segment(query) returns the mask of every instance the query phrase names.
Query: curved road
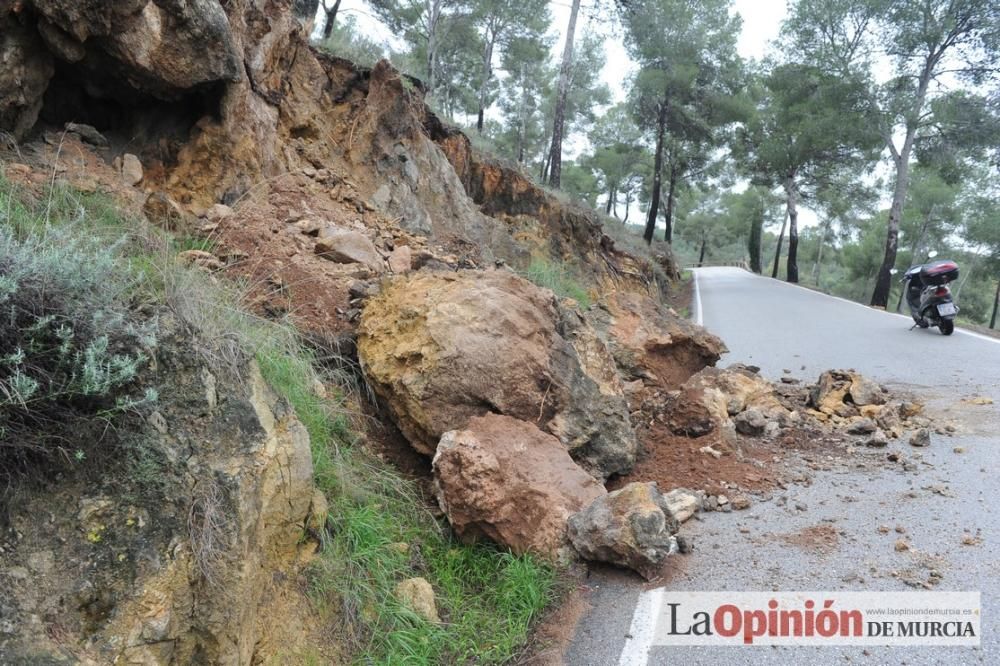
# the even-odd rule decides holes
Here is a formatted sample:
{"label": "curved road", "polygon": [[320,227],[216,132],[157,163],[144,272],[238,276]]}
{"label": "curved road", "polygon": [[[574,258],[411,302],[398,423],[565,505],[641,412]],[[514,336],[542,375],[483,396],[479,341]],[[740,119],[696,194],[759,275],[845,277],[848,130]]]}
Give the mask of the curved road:
{"label": "curved road", "polygon": [[[815,472],[810,483],[786,489],[742,512],[707,514],[684,525],[697,547],[693,554],[680,557],[667,585],[670,589],[707,591],[744,590],[910,590],[902,578],[926,579],[932,568],[943,577],[936,590],[980,590],[982,597],[982,646],[978,648],[837,648],[793,647],[707,648],[650,647],[640,639],[651,631],[648,613],[636,608],[643,587],[638,578],[608,569],[591,575],[587,599],[592,608],[581,621],[563,658],[565,664],[604,666],[616,664],[1000,664],[1000,524],[996,504],[1000,422],[1000,341],[959,330],[947,338],[935,330],[910,330],[910,318],[883,312],[733,268],[705,268],[696,270],[695,318],[724,339],[730,350],[719,365],[738,362],[756,365],[772,380],[787,374],[811,382],[825,369],[851,367],[888,386],[914,393],[928,404],[928,415],[959,424],[954,437],[934,436],[931,447],[917,452],[904,442],[893,442],[889,449],[918,462],[916,472],[885,462],[886,450],[859,452],[859,467]],[[840,536],[832,552],[798,549],[773,536],[819,525],[832,525]],[[883,524],[903,529],[912,549],[898,553],[893,546],[900,533],[878,531]],[[962,398],[990,396],[996,405],[971,405]],[[967,534],[978,534],[981,544],[962,545]]]}

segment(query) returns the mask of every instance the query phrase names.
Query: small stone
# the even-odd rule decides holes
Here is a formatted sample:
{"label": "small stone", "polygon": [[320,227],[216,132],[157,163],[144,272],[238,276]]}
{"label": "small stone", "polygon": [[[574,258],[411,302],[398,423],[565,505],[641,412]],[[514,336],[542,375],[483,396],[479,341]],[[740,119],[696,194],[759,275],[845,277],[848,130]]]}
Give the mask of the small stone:
{"label": "small stone", "polygon": [[105,148],[109,146],[108,140],[94,127],[86,124],[69,122],[64,126],[67,132],[75,134],[84,142],[100,148]]}
{"label": "small stone", "polygon": [[205,212],[205,218],[212,222],[219,222],[234,215],[234,210],[230,207],[226,205],[217,203],[213,205]]}
{"label": "small stone", "polygon": [[799,384],[801,380],[796,378],[788,377],[781,377],[781,382],[785,384],[794,385]]}
{"label": "small stone", "polygon": [[864,444],[869,447],[880,448],[884,447],[888,445],[888,438],[884,431],[880,430],[876,430],[870,438]]}
{"label": "small stone", "polygon": [[895,551],[902,552],[910,550],[910,546],[905,539],[899,538],[901,539],[897,539],[894,545]]}
{"label": "small stone", "polygon": [[929,429],[925,428],[921,428],[912,435],[909,440],[909,445],[916,447],[928,447],[931,443],[931,437]]}
{"label": "small stone", "polygon": [[901,534],[905,534],[906,532],[906,528],[898,524],[895,528],[895,532]]}
{"label": "small stone", "polygon": [[722,454],[721,452],[715,449],[710,446],[704,446],[699,449],[700,452],[706,454],[710,455],[717,459],[721,458]]}
{"label": "small stone", "polygon": [[695,514],[699,509],[701,505],[701,500],[697,494],[689,490],[682,488],[677,488],[663,494],[663,498],[667,505],[667,507],[676,519],[680,522],[685,522]]}
{"label": "small stone", "polygon": [[889,526],[887,525],[882,525],[878,526],[877,531],[882,534],[888,534],[891,530]]}
{"label": "small stone", "polygon": [[743,495],[737,495],[732,499],[731,504],[735,510],[744,510],[748,509],[751,505],[750,499]]}
{"label": "small stone", "polygon": [[693,542],[687,537],[679,535],[673,535],[676,541],[679,554],[690,554],[694,549]]}
{"label": "small stone", "polygon": [[138,157],[130,153],[125,153],[122,159],[121,173],[123,181],[130,186],[136,186],[142,181],[144,176],[142,164]]}
{"label": "small stone", "polygon": [[849,427],[847,431],[850,434],[864,435],[874,433],[877,429],[877,425],[871,418],[860,418],[852,423]]}
{"label": "small stone", "polygon": [[388,263],[392,272],[396,274],[402,274],[410,271],[412,267],[412,252],[410,247],[406,246],[397,246],[391,253],[388,258]]}
{"label": "small stone", "polygon": [[723,495],[718,495],[717,499],[718,503],[720,506],[725,505],[729,503],[729,500],[727,496]]}
{"label": "small stone", "polygon": [[980,537],[969,534],[965,534],[962,538],[961,543],[966,546],[974,546],[982,544],[982,539]]}
{"label": "small stone", "polygon": [[436,624],[440,624],[440,619],[437,613],[435,595],[432,587],[428,581],[421,577],[417,577],[405,580],[398,584],[395,590],[395,595],[401,604],[408,607],[429,622]]}
{"label": "small stone", "polygon": [[953,452],[957,454],[961,454],[965,452],[965,448],[960,446],[958,446],[953,448]]}
{"label": "small stone", "polygon": [[993,405],[993,399],[988,397],[973,397],[962,400],[969,404],[982,406],[989,405]]}
{"label": "small stone", "polygon": [[737,432],[750,436],[758,436],[764,433],[769,424],[763,413],[759,410],[754,408],[750,408],[737,415],[734,421]]}
{"label": "small stone", "polygon": [[797,502],[793,505],[796,510],[804,512],[808,510],[808,508],[807,504],[801,502]]}
{"label": "small stone", "polygon": [[200,250],[188,250],[179,253],[177,257],[180,262],[210,271],[216,271],[224,268],[224,264],[211,253]]}

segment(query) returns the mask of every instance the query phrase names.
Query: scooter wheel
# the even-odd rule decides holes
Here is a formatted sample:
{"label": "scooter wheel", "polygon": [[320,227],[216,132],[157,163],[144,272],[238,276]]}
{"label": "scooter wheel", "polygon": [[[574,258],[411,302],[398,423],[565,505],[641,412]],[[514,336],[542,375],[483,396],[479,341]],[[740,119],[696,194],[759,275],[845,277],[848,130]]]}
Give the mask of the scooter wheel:
{"label": "scooter wheel", "polygon": [[940,323],[939,327],[941,334],[947,336],[951,335],[954,331],[954,322],[951,320],[944,320]]}

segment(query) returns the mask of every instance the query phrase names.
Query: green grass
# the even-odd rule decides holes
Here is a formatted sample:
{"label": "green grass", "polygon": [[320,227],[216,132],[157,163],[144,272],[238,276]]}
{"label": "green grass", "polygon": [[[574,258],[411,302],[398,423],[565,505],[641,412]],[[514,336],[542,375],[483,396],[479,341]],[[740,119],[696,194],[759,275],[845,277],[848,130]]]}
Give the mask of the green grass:
{"label": "green grass", "polygon": [[537,285],[552,290],[559,298],[568,298],[576,301],[581,308],[588,309],[591,305],[591,299],[587,291],[570,273],[565,267],[560,264],[537,258],[532,261],[527,270],[522,273],[524,277]]}

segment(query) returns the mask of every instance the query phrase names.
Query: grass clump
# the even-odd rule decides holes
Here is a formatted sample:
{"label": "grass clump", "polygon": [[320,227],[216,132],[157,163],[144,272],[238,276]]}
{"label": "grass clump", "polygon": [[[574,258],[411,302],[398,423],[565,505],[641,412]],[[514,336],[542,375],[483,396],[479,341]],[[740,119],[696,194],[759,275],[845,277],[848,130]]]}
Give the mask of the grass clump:
{"label": "grass clump", "polygon": [[[515,657],[526,641],[531,623],[552,600],[556,570],[529,556],[517,556],[488,545],[467,546],[454,541],[449,532],[425,511],[417,489],[357,451],[338,458],[335,474],[318,480],[331,498],[330,539],[312,575],[314,596],[322,607],[346,620],[349,640],[360,663],[396,664],[479,663],[504,664]],[[399,603],[393,592],[400,581],[417,576],[425,577],[433,587],[442,624],[430,623]]]}
{"label": "grass clump", "polygon": [[527,270],[522,273],[524,277],[539,286],[550,289],[560,298],[568,298],[576,301],[581,308],[588,309],[591,304],[591,298],[587,291],[571,274],[563,265],[537,258],[532,261]]}

